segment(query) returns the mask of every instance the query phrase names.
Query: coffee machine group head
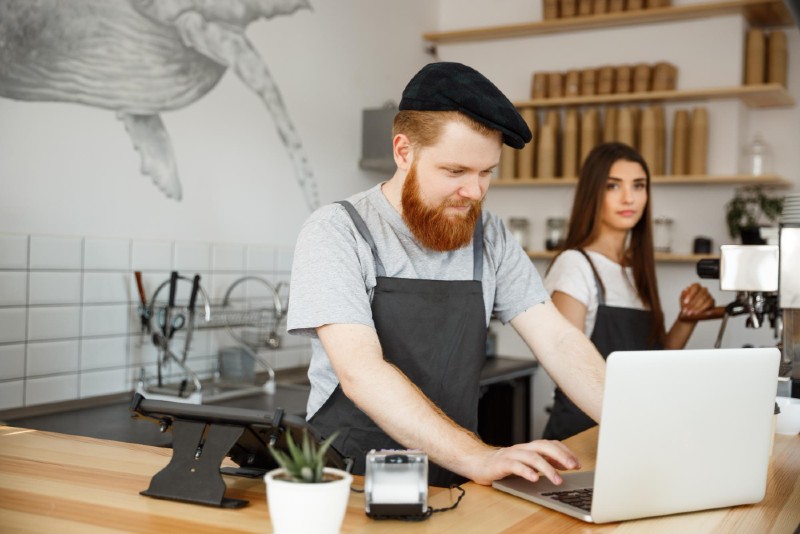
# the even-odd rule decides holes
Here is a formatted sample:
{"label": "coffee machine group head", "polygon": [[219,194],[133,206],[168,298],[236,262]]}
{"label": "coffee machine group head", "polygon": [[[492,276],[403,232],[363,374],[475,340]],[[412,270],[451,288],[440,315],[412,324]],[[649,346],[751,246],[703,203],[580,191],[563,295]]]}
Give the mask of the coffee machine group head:
{"label": "coffee machine group head", "polygon": [[746,328],[759,328],[767,322],[773,330],[782,356],[780,375],[784,380],[790,379],[800,385],[800,267],[800,224],[782,224],[779,230],[778,245],[724,245],[720,247],[720,258],[699,260],[696,273],[702,278],[719,279],[721,291],[736,291],[736,298],[726,306],[715,347],[721,346],[723,336],[729,318],[740,315],[746,315]]}

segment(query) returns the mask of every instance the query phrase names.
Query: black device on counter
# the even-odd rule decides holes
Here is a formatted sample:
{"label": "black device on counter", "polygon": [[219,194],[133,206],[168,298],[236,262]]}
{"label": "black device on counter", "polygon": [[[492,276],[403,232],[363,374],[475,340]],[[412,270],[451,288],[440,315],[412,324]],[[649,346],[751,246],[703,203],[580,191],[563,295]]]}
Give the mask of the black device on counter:
{"label": "black device on counter", "polygon": [[[149,400],[137,393],[131,401],[131,411],[160,425],[161,432],[171,430],[173,435],[172,458],[167,466],[152,477],[149,488],[140,494],[152,497],[229,508],[237,508],[247,505],[247,500],[225,498],[226,486],[220,474],[254,477],[260,477],[268,471],[279,467],[269,452],[269,446],[286,451],[286,438],[289,433],[297,444],[301,442],[304,429],[319,445],[320,437],[302,417],[286,414],[281,408],[272,413],[249,409],[153,400]],[[326,453],[326,466],[351,471],[353,462],[330,446]],[[219,467],[226,456],[240,467]]]}

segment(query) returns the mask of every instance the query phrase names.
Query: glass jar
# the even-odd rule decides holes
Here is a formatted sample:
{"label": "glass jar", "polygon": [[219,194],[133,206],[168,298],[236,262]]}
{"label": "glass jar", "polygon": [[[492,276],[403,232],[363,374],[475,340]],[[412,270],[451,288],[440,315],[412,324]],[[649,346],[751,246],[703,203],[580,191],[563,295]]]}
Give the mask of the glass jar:
{"label": "glass jar", "polygon": [[565,237],[566,223],[566,219],[562,218],[547,218],[546,225],[547,231],[545,245],[546,250],[550,251],[557,250],[563,247]]}
{"label": "glass jar", "polygon": [[742,157],[740,166],[742,174],[758,176],[772,173],[772,152],[771,148],[764,140],[760,133],[756,133],[752,142],[744,147],[742,153]]}
{"label": "glass jar", "polygon": [[529,240],[530,224],[528,219],[519,217],[513,217],[509,219],[509,230],[523,249],[527,250],[529,246]]}
{"label": "glass jar", "polygon": [[654,250],[657,252],[667,253],[671,252],[672,243],[673,221],[671,218],[662,216],[656,218],[654,222]]}

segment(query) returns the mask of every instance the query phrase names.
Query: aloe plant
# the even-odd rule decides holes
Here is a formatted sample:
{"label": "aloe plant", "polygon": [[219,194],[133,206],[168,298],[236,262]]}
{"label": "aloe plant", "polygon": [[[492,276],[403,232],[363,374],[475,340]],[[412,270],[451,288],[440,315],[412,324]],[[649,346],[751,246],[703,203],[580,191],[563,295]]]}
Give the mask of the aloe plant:
{"label": "aloe plant", "polygon": [[323,470],[325,463],[325,454],[338,433],[329,436],[318,448],[316,444],[309,436],[307,429],[303,429],[302,443],[299,447],[295,442],[290,432],[286,435],[286,441],[288,453],[277,449],[270,445],[270,452],[277,463],[284,469],[289,480],[304,483],[316,483],[323,482]]}

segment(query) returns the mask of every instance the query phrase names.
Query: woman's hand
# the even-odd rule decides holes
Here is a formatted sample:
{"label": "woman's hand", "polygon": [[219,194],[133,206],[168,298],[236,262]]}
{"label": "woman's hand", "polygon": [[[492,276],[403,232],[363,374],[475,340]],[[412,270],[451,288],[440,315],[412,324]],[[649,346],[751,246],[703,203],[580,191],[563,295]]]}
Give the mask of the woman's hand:
{"label": "woman's hand", "polygon": [[714,299],[706,288],[697,283],[693,283],[682,291],[680,297],[680,308],[679,321],[695,322],[714,309],[715,302]]}

